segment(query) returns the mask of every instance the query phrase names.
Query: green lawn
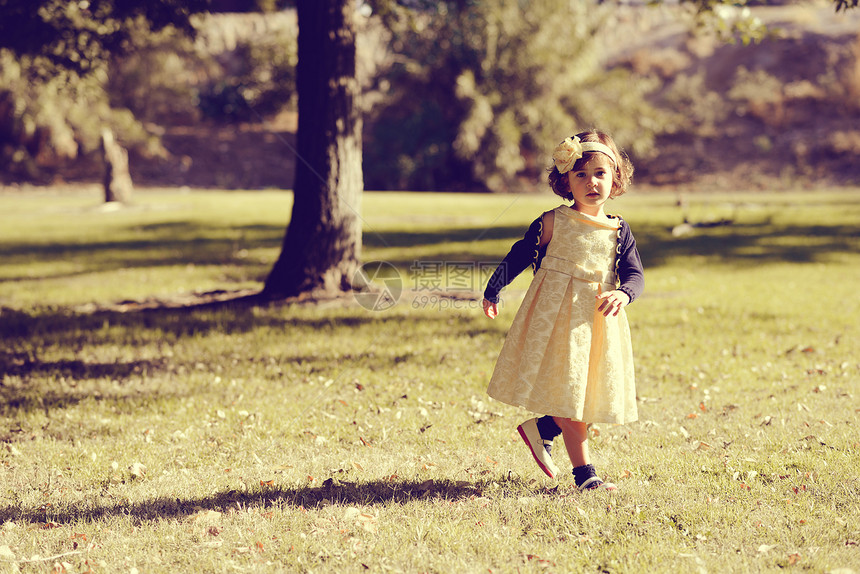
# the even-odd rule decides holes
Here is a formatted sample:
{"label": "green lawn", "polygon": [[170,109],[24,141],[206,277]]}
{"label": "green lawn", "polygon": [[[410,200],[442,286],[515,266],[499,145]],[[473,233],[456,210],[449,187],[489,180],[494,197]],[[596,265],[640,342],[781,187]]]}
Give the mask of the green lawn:
{"label": "green lawn", "polygon": [[[284,192],[140,191],[131,208],[103,210],[97,192],[0,193],[0,410],[0,572],[688,572],[860,572],[860,338],[860,191],[777,194],[689,195],[693,221],[732,219],[733,225],[700,228],[676,238],[670,230],[682,220],[675,195],[631,192],[611,207],[631,222],[646,266],[646,295],[629,308],[637,366],[640,422],[593,429],[592,452],[597,469],[619,485],[617,493],[577,493],[569,474],[552,483],[540,473],[514,430],[529,415],[486,398],[486,382],[530,275],[528,271],[504,293],[500,318],[491,322],[478,311],[483,279],[536,216],[559,203],[552,195],[364,194],[364,260],[393,263],[404,291],[391,309],[370,312],[350,297],[313,304],[182,308],[200,292],[257,290],[277,256],[292,201]],[[569,469],[560,441],[556,446],[560,468]]]}

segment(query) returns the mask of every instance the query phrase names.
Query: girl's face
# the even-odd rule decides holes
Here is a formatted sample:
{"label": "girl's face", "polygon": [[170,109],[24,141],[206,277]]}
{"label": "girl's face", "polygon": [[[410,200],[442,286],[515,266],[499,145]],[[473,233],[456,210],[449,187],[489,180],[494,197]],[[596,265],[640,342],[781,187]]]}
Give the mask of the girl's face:
{"label": "girl's face", "polygon": [[573,195],[574,201],[573,208],[588,215],[595,216],[604,215],[603,206],[609,198],[612,190],[614,165],[609,157],[601,153],[595,153],[580,170],[568,172],[569,187]]}

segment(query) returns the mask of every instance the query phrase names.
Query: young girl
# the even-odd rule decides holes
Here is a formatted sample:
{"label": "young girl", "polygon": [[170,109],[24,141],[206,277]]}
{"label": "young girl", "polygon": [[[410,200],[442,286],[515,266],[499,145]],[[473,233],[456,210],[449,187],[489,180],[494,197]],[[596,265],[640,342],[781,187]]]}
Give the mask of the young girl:
{"label": "young girl", "polygon": [[499,292],[531,264],[536,272],[507,336],[487,390],[494,399],[544,415],[524,422],[517,429],[541,469],[552,478],[559,472],[551,457],[552,440],[561,433],[572,464],[575,482],[580,490],[616,488],[610,483],[603,483],[590,463],[586,432],[590,423],[626,424],[638,419],[630,334],[624,307],[640,295],[644,286],[642,266],[633,236],[624,219],[604,214],[604,203],[626,192],[634,170],[626,155],[621,154],[612,139],[602,132],[588,131],[566,139],[555,149],[548,182],[556,194],[574,203],[545,213],[532,223],[524,238],[516,243],[492,276],[484,293],[483,312],[493,320],[498,313]]}

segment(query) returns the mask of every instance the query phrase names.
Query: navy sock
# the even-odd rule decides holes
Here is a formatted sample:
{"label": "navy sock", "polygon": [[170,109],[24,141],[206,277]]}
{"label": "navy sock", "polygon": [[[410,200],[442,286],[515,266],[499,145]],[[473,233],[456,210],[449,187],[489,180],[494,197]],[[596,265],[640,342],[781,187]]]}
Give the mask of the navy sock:
{"label": "navy sock", "polygon": [[572,472],[577,486],[581,486],[585,481],[592,477],[596,476],[596,472],[594,467],[590,464],[585,465],[573,468]]}
{"label": "navy sock", "polygon": [[562,432],[559,426],[555,422],[552,416],[547,415],[537,419],[537,428],[542,439],[547,440],[552,440]]}

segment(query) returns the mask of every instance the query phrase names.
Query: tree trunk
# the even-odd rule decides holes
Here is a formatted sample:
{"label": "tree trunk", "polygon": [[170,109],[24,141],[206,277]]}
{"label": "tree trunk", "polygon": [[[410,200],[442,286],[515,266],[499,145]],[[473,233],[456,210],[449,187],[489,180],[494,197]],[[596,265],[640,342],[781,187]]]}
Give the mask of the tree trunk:
{"label": "tree trunk", "polygon": [[265,283],[263,295],[273,298],[288,297],[310,292],[336,292],[350,289],[354,273],[358,269],[361,245],[360,203],[363,186],[360,113],[358,106],[359,86],[356,78],[355,7],[353,0],[298,0],[297,7],[299,25],[297,83],[299,112],[293,210],[280,255]]}
{"label": "tree trunk", "polygon": [[105,194],[105,202],[128,202],[131,198],[133,186],[128,167],[128,152],[117,143],[111,130],[106,128],[102,130],[101,141],[105,170],[103,183]]}

